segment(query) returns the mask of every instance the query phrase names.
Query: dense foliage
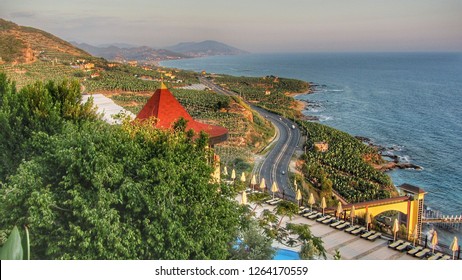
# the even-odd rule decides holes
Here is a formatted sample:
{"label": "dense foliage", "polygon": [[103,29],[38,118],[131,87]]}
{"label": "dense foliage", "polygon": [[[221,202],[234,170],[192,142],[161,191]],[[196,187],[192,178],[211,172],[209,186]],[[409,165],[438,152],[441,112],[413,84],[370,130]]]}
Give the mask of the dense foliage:
{"label": "dense foliage", "polygon": [[16,38],[15,36],[11,35],[4,35],[0,36],[0,62],[2,61],[7,63],[12,62],[20,57],[21,57],[23,48],[24,48],[24,43]]}
{"label": "dense foliage", "polygon": [[207,140],[204,134],[193,140],[191,133],[185,133],[179,124],[174,133],[153,129],[150,123],[112,126],[97,120],[86,104],[80,104],[81,97],[76,84],[67,82],[57,85],[36,83],[17,92],[14,85],[1,73],[0,78],[1,169],[2,173],[0,188],[0,228],[12,229],[14,225],[28,225],[31,237],[31,257],[35,259],[224,259],[230,257],[229,249],[237,234],[240,208],[232,198],[236,194],[228,187],[210,182],[210,155],[206,146]]}
{"label": "dense foliage", "polygon": [[[321,189],[331,187],[347,200],[352,202],[356,202],[390,197],[391,193],[394,188],[390,178],[382,172],[375,170],[370,163],[365,160],[369,155],[377,154],[377,151],[373,148],[364,144],[357,139],[348,134],[321,124],[312,122],[300,122],[301,126],[307,134],[306,153],[302,158],[306,161],[303,171],[306,178]],[[315,142],[326,142],[329,149],[325,152],[319,152],[314,147]]]}
{"label": "dense foliage", "polygon": [[117,66],[111,67],[105,67],[104,71],[100,71],[100,77],[93,79],[87,79],[84,84],[88,92],[103,91],[129,91],[133,92],[146,91],[155,91],[159,85],[158,79],[159,80],[163,74],[169,74],[176,79],[165,77],[165,83],[171,82],[175,82],[175,85],[184,85],[198,82],[197,74],[193,72],[180,70],[164,70],[161,68],[154,70],[147,70],[140,67],[135,67],[119,64]]}
{"label": "dense foliage", "polygon": [[[219,94],[209,91],[205,91],[182,89],[171,89],[174,96],[189,113],[194,118],[204,122],[225,127],[229,130],[229,137],[227,141],[215,146],[215,151],[221,157],[221,162],[231,168],[235,168],[239,173],[243,171],[250,171],[250,165],[245,162],[250,162],[252,157],[252,152],[261,150],[264,145],[274,134],[274,130],[270,123],[262,118],[259,114],[255,113],[245,104],[237,98]],[[152,95],[152,91],[148,93],[125,93],[115,94],[110,96],[117,104],[136,114],[138,113]]]}
{"label": "dense foliage", "polygon": [[224,76],[215,77],[215,82],[225,87],[226,87],[240,95],[247,101],[279,114],[288,116],[292,116],[296,113],[293,109],[295,105],[292,97],[286,95],[286,93],[299,93],[308,91],[309,87],[309,84],[303,81],[294,79],[281,78],[273,76],[259,77],[239,77],[223,75]]}

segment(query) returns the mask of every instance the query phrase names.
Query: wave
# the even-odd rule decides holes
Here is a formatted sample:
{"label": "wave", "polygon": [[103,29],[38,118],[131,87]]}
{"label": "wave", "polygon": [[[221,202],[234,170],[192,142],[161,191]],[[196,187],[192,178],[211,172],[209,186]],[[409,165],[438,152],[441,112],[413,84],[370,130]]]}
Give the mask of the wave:
{"label": "wave", "polygon": [[317,113],[325,111],[325,108],[323,107],[308,107],[308,110],[305,111],[312,113]]}
{"label": "wave", "polygon": [[404,156],[398,156],[398,157],[400,161],[400,162],[404,162],[409,163],[411,162],[411,160],[410,156],[406,155],[402,155]]}
{"label": "wave", "polygon": [[339,88],[333,88],[327,85],[317,85],[315,86],[315,90],[316,92],[327,93],[334,93],[345,92],[345,89]]}
{"label": "wave", "polygon": [[321,115],[318,116],[320,122],[322,122],[329,121],[335,119],[331,116]]}

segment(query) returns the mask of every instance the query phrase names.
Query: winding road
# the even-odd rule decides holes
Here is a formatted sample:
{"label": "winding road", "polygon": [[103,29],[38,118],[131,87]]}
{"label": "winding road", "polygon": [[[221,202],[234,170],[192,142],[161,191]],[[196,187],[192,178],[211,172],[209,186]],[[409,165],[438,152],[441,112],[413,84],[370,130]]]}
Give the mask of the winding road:
{"label": "winding road", "polygon": [[[288,119],[276,114],[267,111],[261,108],[248,103],[247,104],[254,110],[266,119],[270,121],[276,129],[277,135],[272,144],[271,150],[266,155],[256,172],[259,179],[264,178],[268,189],[271,189],[272,182],[276,181],[280,193],[287,199],[295,200],[295,193],[292,184],[289,180],[288,174],[290,161],[300,141],[300,131],[295,123]],[[223,89],[208,79],[200,77],[200,82],[216,92],[222,94],[236,96],[236,93]]]}

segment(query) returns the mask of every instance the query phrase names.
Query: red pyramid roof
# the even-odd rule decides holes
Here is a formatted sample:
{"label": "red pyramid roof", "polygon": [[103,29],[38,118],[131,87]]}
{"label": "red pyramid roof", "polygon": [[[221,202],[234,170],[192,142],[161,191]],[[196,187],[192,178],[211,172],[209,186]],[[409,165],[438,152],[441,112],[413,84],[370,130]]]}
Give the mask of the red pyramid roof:
{"label": "red pyramid roof", "polygon": [[225,141],[228,136],[228,130],[224,127],[205,124],[194,120],[166,87],[162,84],[161,88],[156,90],[155,92],[138,114],[136,119],[143,120],[151,117],[155,117],[159,120],[156,124],[156,128],[170,129],[175,122],[181,117],[188,121],[187,123],[186,130],[192,129],[196,133],[202,131],[208,134],[210,144],[216,144]]}

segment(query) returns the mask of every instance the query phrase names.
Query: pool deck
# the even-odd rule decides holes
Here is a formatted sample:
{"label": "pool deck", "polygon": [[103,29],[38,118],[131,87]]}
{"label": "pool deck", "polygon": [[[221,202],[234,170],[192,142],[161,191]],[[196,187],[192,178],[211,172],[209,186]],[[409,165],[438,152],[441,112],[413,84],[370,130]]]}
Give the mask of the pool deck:
{"label": "pool deck", "polygon": [[[374,241],[370,241],[362,238],[358,235],[353,235],[346,232],[307,218],[297,215],[290,220],[286,216],[282,223],[284,225],[288,222],[298,224],[308,224],[313,235],[321,238],[324,243],[324,247],[327,252],[327,259],[333,259],[336,250],[340,251],[341,259],[346,260],[418,260],[418,259],[407,254],[406,251],[401,252],[388,247],[388,240],[379,238]],[[258,206],[255,212],[258,217],[264,209],[272,210],[276,207],[265,204],[262,206]],[[292,248],[281,244],[277,242],[273,242],[273,247],[278,248],[298,251],[299,247]],[[237,199],[240,201],[240,194]],[[255,205],[251,204],[252,209]]]}

